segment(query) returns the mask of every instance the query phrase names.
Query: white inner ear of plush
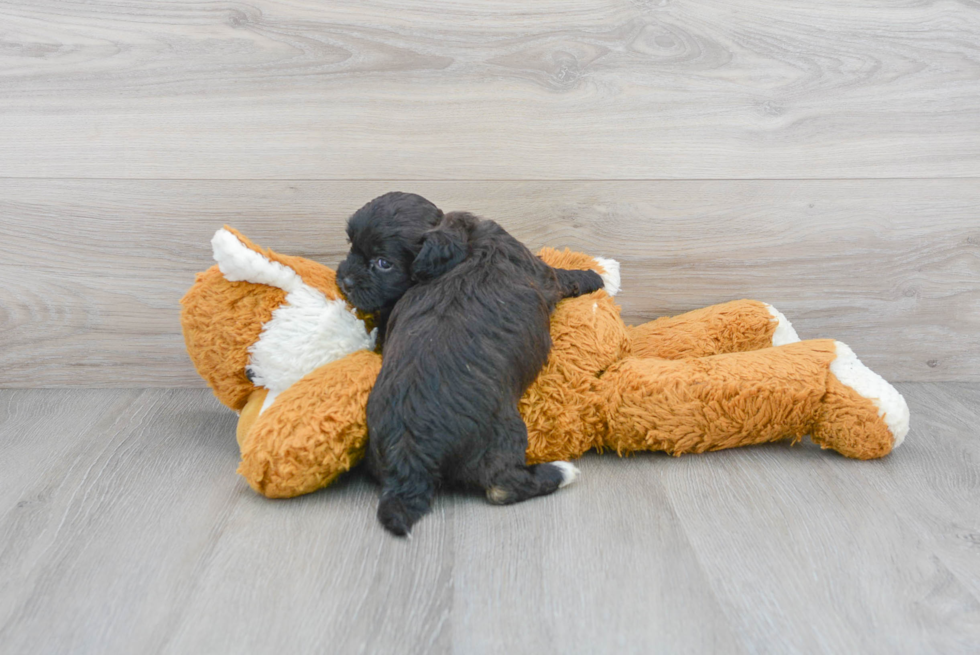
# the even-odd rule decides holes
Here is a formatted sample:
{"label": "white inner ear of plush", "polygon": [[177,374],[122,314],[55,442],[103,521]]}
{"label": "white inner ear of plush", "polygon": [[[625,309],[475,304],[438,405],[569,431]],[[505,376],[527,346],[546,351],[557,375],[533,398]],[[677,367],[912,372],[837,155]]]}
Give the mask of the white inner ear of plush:
{"label": "white inner ear of plush", "polygon": [[376,331],[368,333],[364,324],[342,299],[330,300],[320,291],[305,283],[295,271],[248,248],[231,232],[221,228],[213,237],[212,244],[215,259],[224,277],[230,281],[244,281],[276,287],[288,292],[284,303],[274,311],[270,320],[264,324],[258,340],[249,349],[253,383],[270,391],[262,411],[271,405],[276,396],[306,375],[322,366],[359,350],[375,348]]}
{"label": "white inner ear of plush", "polygon": [[599,257],[595,257],[596,262],[606,271],[600,275],[604,282],[604,290],[611,296],[615,296],[621,288],[621,283],[620,264],[617,260]]}
{"label": "white inner ear of plush", "polygon": [[909,430],[910,412],[907,404],[902,395],[888,382],[861,362],[850,347],[840,341],[835,341],[836,357],[830,366],[830,370],[837,379],[864,397],[870,399],[877,409],[894,438],[893,448],[898,448],[902,443]]}

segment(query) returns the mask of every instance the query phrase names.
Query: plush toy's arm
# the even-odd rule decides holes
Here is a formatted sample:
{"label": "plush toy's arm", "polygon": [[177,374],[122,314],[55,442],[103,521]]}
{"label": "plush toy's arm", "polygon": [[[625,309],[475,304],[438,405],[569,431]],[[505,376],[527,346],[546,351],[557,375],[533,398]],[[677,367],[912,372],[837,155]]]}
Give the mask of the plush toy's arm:
{"label": "plush toy's arm", "polygon": [[799,338],[789,321],[771,305],[754,300],[737,300],[700,309],[676,316],[661,318],[641,325],[628,327],[633,356],[648,358],[677,359],[702,357],[720,354],[749,351],[797,342]]}
{"label": "plush toy's arm", "polygon": [[[770,305],[758,301],[739,300],[708,307],[672,317],[665,317],[637,326],[627,328],[634,356],[676,359],[755,350],[776,345],[798,342],[799,338],[787,318]],[[561,251],[551,248],[543,248],[538,253],[541,259],[553,267],[563,269],[590,269],[600,273],[605,283],[605,292],[614,297],[620,288],[620,266],[615,260],[595,257],[567,250]]]}

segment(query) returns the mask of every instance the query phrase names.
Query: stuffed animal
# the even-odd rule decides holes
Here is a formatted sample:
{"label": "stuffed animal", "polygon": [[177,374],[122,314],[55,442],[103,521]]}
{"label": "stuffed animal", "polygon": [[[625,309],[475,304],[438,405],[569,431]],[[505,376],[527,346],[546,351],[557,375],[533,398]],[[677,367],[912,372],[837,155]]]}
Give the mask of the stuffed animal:
{"label": "stuffed animal", "polygon": [[[861,363],[847,345],[830,339],[800,341],[786,317],[767,304],[748,300],[730,302],[628,328],[612,298],[620,286],[617,262],[545,247],[538,255],[553,267],[594,269],[604,277],[605,290],[559,303],[551,320],[553,347],[548,362],[519,404],[529,432],[528,463],[573,459],[592,449],[620,453],[657,450],[680,455],[788,439],[797,441],[807,434],[819,445],[858,460],[882,457],[901,444],[908,430],[909,410],[898,390]],[[331,269],[314,262],[260,248],[228,226],[215,234],[212,244],[217,265],[199,275],[183,299],[182,324],[187,348],[194,365],[222,403],[240,413],[237,435],[241,451],[240,472],[256,492],[269,497],[293,497],[325,487],[360,460],[367,444],[366,403],[381,363],[368,317],[358,315],[342,298]]]}

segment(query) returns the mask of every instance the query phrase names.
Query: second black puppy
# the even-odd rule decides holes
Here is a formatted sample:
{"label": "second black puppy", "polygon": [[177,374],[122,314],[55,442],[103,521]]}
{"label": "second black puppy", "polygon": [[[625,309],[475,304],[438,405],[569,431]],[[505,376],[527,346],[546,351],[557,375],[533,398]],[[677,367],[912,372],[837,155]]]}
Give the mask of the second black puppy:
{"label": "second black puppy", "polygon": [[516,404],[545,363],[550,349],[549,317],[559,299],[599,290],[604,282],[596,272],[552,269],[497,224],[466,213],[445,214],[421,196],[391,192],[372,201],[352,216],[347,227],[352,249],[338,268],[338,282],[352,304],[363,310],[381,313],[384,336],[383,365],[367,405],[369,469],[383,486],[377,517],[388,531],[405,536],[417,520],[428,512],[437,487],[446,484],[481,487],[491,502],[505,505],[552,492],[572,481],[579,471],[567,461],[526,466],[527,430]]}

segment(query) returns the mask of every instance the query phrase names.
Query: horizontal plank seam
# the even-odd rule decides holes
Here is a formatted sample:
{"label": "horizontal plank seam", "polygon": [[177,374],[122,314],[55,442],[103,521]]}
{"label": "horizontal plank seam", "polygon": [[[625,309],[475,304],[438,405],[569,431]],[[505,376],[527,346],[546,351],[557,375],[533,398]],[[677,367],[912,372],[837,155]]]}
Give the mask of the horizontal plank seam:
{"label": "horizontal plank seam", "polygon": [[558,182],[581,183],[607,182],[612,183],[635,182],[770,182],[781,181],[792,182],[867,181],[979,181],[980,176],[961,176],[883,177],[794,177],[744,178],[735,177],[721,178],[461,178],[410,178],[392,177],[370,178],[270,178],[256,177],[212,178],[196,177],[188,178],[166,177],[76,177],[44,176],[0,176],[0,181],[88,181],[171,182],[234,182],[238,181],[275,182],[341,182],[345,183],[368,182],[429,182],[452,183],[472,182],[476,183],[493,182],[542,182],[547,183]]}

